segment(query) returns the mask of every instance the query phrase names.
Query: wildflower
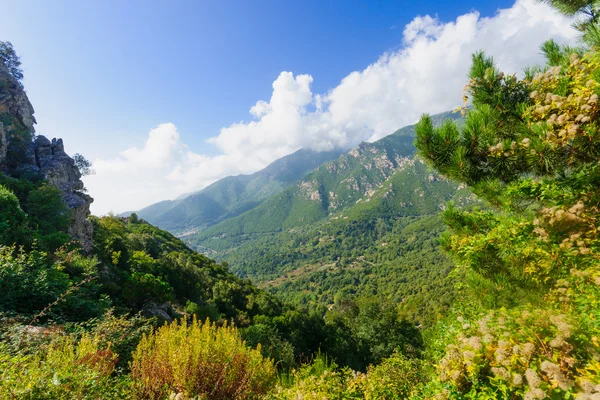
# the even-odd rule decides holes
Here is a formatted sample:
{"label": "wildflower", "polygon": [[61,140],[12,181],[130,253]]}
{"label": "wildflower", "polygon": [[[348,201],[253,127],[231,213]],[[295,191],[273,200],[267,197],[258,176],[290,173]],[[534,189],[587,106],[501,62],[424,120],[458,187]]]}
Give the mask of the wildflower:
{"label": "wildflower", "polygon": [[493,374],[497,377],[507,381],[510,379],[510,375],[506,369],[502,367],[492,367],[491,370]]}
{"label": "wildflower", "polygon": [[525,400],[530,400],[545,399],[546,397],[545,392],[542,390],[538,388],[534,388],[527,392],[525,396],[524,397]]}
{"label": "wildflower", "polygon": [[478,336],[473,336],[468,339],[468,344],[475,350],[480,350],[482,347],[481,338]]}
{"label": "wildflower", "polygon": [[562,337],[560,336],[555,337],[557,338],[552,339],[549,343],[550,346],[554,348],[558,348],[562,347],[564,341]]}
{"label": "wildflower", "polygon": [[571,333],[571,328],[569,324],[564,321],[565,316],[564,315],[560,315],[556,316],[552,315],[550,319],[560,333],[566,338],[570,337]]}
{"label": "wildflower", "polygon": [[533,388],[537,388],[540,384],[541,380],[535,371],[530,368],[526,370],[525,375],[527,381],[529,386]]}
{"label": "wildflower", "polygon": [[571,385],[569,381],[561,371],[560,366],[549,361],[543,361],[541,365],[541,370],[563,390],[568,390]]}
{"label": "wildflower", "polygon": [[523,381],[522,375],[515,373],[513,373],[512,378],[512,384],[517,387],[519,387],[522,385]]}

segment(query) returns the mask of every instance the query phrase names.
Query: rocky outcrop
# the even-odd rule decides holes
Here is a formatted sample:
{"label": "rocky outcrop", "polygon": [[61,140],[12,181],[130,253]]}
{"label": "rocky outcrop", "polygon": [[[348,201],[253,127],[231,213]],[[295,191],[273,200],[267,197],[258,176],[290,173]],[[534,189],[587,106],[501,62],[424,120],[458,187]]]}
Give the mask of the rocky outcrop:
{"label": "rocky outcrop", "polygon": [[90,205],[94,200],[84,192],[84,185],[81,179],[81,174],[73,159],[65,153],[62,139],[54,139],[50,140],[43,136],[34,137],[36,119],[33,115],[34,110],[20,82],[10,75],[7,69],[0,62],[0,172],[19,176],[36,174],[40,174],[50,183],[58,187],[63,193],[64,199],[72,214],[72,222],[68,232],[74,239],[80,241],[85,249],[90,250],[93,244],[92,240],[93,230],[92,224],[87,220],[90,214]]}
{"label": "rocky outcrop", "polygon": [[87,219],[90,214],[90,204],[94,201],[90,196],[83,192],[84,188],[84,184],[81,180],[81,174],[73,159],[65,153],[62,139],[52,139],[52,142],[43,136],[37,136],[33,146],[35,158],[35,163],[40,174],[50,183],[56,186],[63,192],[65,201],[67,205],[72,211],[72,223],[69,229],[70,235],[75,239],[81,242],[85,249],[91,249],[93,232],[93,226]]}
{"label": "rocky outcrop", "polygon": [[35,133],[34,125],[36,122],[34,115],[34,109],[27,96],[20,82],[11,76],[5,66],[0,63],[0,114],[5,114],[10,116],[16,120],[15,122],[25,127],[31,134]]}

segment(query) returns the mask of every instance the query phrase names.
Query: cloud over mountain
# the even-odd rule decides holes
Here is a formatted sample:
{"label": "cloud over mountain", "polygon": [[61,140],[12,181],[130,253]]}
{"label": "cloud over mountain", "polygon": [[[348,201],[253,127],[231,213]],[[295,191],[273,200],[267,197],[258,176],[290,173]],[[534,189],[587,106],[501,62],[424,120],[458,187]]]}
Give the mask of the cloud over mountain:
{"label": "cloud over mountain", "polygon": [[208,140],[222,152],[214,157],[195,153],[183,143],[174,124],[162,124],[151,130],[145,143],[123,151],[112,160],[95,160],[96,175],[87,178],[87,184],[96,198],[94,213],[134,209],[199,188],[228,175],[253,172],[302,147],[320,150],[352,146],[364,140],[376,140],[407,124],[414,123],[422,113],[437,113],[451,109],[460,104],[472,53],[482,49],[495,58],[500,68],[507,73],[519,73],[525,66],[542,62],[539,46],[550,37],[562,43],[572,41],[577,33],[571,28],[571,20],[557,13],[548,6],[529,0],[518,0],[511,8],[500,10],[492,17],[482,18],[476,10],[458,17],[455,21],[445,22],[429,15],[416,17],[403,29],[403,42],[400,49],[386,53],[363,70],[353,72],[341,80],[340,84],[326,93],[316,94],[311,91],[312,76],[283,71],[274,81],[271,100],[259,100],[249,109],[251,120],[230,124]]}

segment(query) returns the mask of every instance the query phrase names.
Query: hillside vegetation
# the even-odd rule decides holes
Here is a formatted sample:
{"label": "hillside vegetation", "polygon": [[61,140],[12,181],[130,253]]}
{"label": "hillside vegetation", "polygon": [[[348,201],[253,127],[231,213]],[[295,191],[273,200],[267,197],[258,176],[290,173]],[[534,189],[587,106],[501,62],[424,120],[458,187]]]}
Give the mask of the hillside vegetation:
{"label": "hillside vegetation", "polygon": [[[34,139],[31,121],[0,107],[2,142],[12,141],[0,156],[0,398],[15,399],[438,399],[566,399],[591,400],[600,398],[600,241],[597,227],[600,209],[600,30],[597,2],[556,0],[549,2],[568,15],[581,12],[577,26],[582,35],[578,47],[565,47],[548,40],[542,48],[547,64],[528,69],[522,79],[499,71],[492,58],[481,51],[473,55],[461,122],[456,115],[442,123],[425,114],[414,128],[417,156],[410,135],[397,134],[373,144],[365,144],[336,160],[324,164],[306,178],[249,211],[195,236],[199,245],[210,245],[232,260],[232,269],[277,293],[277,297],[230,272],[226,262],[217,262],[192,250],[183,241],[133,215],[90,217],[93,246],[72,239],[86,227],[79,218],[90,200],[73,204],[69,195],[84,191],[60,140]],[[20,62],[10,43],[0,42],[0,77],[12,84],[0,86],[0,100],[22,95]],[[50,147],[75,178],[67,191],[55,186],[44,168],[35,169],[26,150],[33,147],[38,155]]]}

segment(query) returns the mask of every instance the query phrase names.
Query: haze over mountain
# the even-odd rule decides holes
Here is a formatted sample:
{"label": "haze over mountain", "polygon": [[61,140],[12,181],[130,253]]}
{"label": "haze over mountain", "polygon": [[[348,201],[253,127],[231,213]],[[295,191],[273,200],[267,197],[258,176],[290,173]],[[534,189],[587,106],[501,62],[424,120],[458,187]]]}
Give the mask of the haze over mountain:
{"label": "haze over mountain", "polygon": [[[306,177],[287,189],[271,197],[255,208],[236,217],[225,220],[201,233],[187,237],[188,241],[206,247],[206,241],[212,238],[233,237],[251,234],[273,232],[310,224],[325,218],[331,214],[353,205],[366,195],[372,195],[398,169],[414,161],[413,156],[415,152],[414,139],[414,124],[401,129],[373,143],[362,143],[336,159],[326,162]],[[447,112],[434,116],[438,124],[448,118],[460,120],[460,113]],[[420,179],[428,179],[425,175]]]}
{"label": "haze over mountain", "polygon": [[342,151],[331,151],[319,152],[301,149],[272,163],[265,168],[253,174],[247,175],[230,176],[220,180],[197,192],[184,195],[177,199],[160,202],[144,208],[136,212],[138,216],[159,227],[177,234],[189,233],[202,230],[219,222],[238,215],[256,206],[269,197],[280,192],[326,161],[333,159],[340,155]]}

